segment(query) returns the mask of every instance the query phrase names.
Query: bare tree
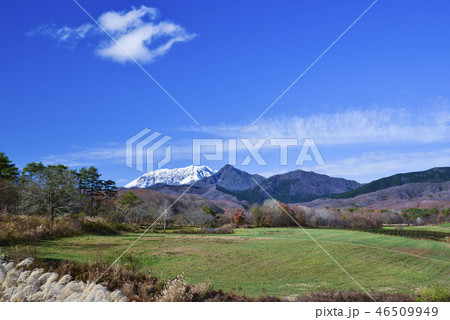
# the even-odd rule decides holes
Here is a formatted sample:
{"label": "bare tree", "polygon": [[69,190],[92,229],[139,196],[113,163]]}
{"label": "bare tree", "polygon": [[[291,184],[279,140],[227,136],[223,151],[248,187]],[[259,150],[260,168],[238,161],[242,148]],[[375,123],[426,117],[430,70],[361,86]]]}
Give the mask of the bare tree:
{"label": "bare tree", "polygon": [[66,168],[54,166],[49,166],[38,173],[31,179],[27,180],[21,192],[21,207],[32,214],[48,214],[52,220],[59,215],[73,213],[82,208],[82,198],[77,191],[77,181],[73,172]]}
{"label": "bare tree", "polygon": [[170,200],[168,198],[164,198],[160,206],[160,214],[162,215],[161,219],[162,218],[164,228],[164,232],[166,232],[166,225],[171,223],[174,217],[174,213],[172,209],[172,204]]}
{"label": "bare tree", "polygon": [[200,226],[204,227],[214,225],[215,219],[212,215],[208,214],[206,214],[201,210],[191,210],[193,211],[188,211],[178,215],[177,218],[177,223],[182,224],[180,225],[196,226]]}

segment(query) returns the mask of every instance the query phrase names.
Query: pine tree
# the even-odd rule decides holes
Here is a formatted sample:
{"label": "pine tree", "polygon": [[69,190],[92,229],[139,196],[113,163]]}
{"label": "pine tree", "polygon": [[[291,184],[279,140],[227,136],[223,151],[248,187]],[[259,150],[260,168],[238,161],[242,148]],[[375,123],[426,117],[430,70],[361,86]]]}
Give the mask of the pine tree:
{"label": "pine tree", "polygon": [[32,179],[40,172],[45,169],[45,164],[44,166],[42,162],[37,163],[35,162],[30,162],[32,163],[28,163],[22,170],[21,179],[22,182]]}
{"label": "pine tree", "polygon": [[0,180],[16,181],[19,176],[19,170],[6,155],[4,152],[0,152]]}
{"label": "pine tree", "polygon": [[105,196],[108,199],[114,199],[117,193],[117,187],[114,180],[107,180],[106,181],[102,181],[102,191],[104,192]]}
{"label": "pine tree", "polygon": [[101,175],[95,167],[92,166],[88,168],[82,167],[76,174],[78,181],[78,189],[80,194],[85,194],[88,198],[89,203],[88,207],[88,211],[91,215],[97,212],[98,206],[102,201],[102,199],[106,199],[110,200],[115,198],[117,192],[117,188],[113,180],[100,180]]}

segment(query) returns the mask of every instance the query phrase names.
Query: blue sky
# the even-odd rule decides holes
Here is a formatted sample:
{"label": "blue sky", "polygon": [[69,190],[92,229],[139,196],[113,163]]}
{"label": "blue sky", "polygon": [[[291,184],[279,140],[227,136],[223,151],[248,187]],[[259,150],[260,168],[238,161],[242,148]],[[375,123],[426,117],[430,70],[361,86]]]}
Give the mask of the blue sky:
{"label": "blue sky", "polygon": [[[137,66],[114,44],[72,0],[60,1],[11,1],[4,3],[0,15],[0,24],[4,31],[0,56],[0,147],[19,167],[33,161],[60,162],[75,168],[91,164],[99,167],[105,178],[115,179],[120,186],[143,173],[125,165],[125,141],[146,127],[172,137],[173,157],[167,168],[186,166],[193,162],[189,152],[193,138],[283,138],[314,139],[327,165],[319,166],[312,161],[301,168],[365,182],[391,174],[448,165],[450,157],[450,3],[444,0],[427,2],[406,0],[393,1],[379,0],[255,125],[250,126],[268,106],[370,5],[374,1],[226,1],[78,1],[82,6],[116,38],[121,39],[136,59],[198,122],[198,126]],[[277,149],[264,146],[261,152],[269,164],[261,167],[253,161],[243,170],[268,175],[299,168],[293,164],[300,148],[289,148],[289,165],[279,166]],[[225,161],[202,162],[218,170]],[[237,155],[240,161],[248,154],[241,149]]]}

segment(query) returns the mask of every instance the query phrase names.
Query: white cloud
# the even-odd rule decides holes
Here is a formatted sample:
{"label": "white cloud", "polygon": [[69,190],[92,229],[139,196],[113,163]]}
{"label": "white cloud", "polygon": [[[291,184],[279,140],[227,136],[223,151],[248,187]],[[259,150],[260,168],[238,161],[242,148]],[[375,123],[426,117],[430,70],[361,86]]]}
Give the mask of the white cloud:
{"label": "white cloud", "polygon": [[433,167],[443,167],[449,165],[450,153],[450,148],[444,148],[440,150],[424,152],[399,152],[395,151],[371,152],[362,153],[361,155],[334,161],[324,166],[318,166],[312,169],[313,171],[337,177],[342,177],[356,180],[360,182],[367,182],[397,173],[402,173],[414,171],[420,171],[429,169]]}
{"label": "white cloud", "polygon": [[125,163],[125,157],[126,151],[124,147],[119,147],[107,146],[103,147],[90,148],[86,148],[76,152],[72,152],[64,154],[46,156],[42,161],[46,164],[63,164],[71,167],[86,166],[104,164],[118,164]]}
{"label": "white cloud", "polygon": [[195,34],[188,33],[182,26],[169,21],[155,21],[158,15],[157,9],[144,6],[138,8],[133,7],[128,11],[109,11],[100,15],[98,22],[103,29],[105,30],[114,38],[115,42],[95,24],[86,23],[78,27],[72,27],[64,26],[60,28],[46,25],[37,28],[29,32],[28,35],[43,35],[56,39],[61,43],[69,43],[73,44],[77,41],[89,36],[94,37],[102,37],[95,51],[98,56],[115,61],[123,63],[134,59],[142,63],[151,63],[157,58],[165,55],[172,47],[175,43],[188,41],[195,37]]}
{"label": "white cloud", "polygon": [[[448,100],[441,99],[428,105],[419,112],[381,108],[364,111],[354,110],[330,114],[319,114],[306,117],[279,118],[275,119],[262,119],[258,126],[251,127],[242,125],[221,125],[189,129],[170,142],[172,149],[172,160],[189,164],[192,160],[192,138],[224,138],[224,161],[228,160],[227,148],[229,139],[250,138],[254,141],[260,138],[297,138],[301,145],[303,138],[314,138],[325,159],[326,166],[314,166],[314,164],[304,164],[309,167],[289,167],[279,168],[270,158],[279,154],[279,146],[270,147],[268,141],[261,149],[261,154],[268,159],[269,166],[250,167],[254,172],[261,168],[260,174],[266,176],[296,169],[306,169],[330,175],[366,182],[396,173],[423,170],[438,166],[449,166],[450,152],[448,142],[450,138],[450,110]],[[68,164],[72,166],[86,165],[111,164],[125,165],[125,142],[116,144],[103,145],[98,148],[86,149],[63,155],[46,157],[46,161]],[[242,160],[248,153],[242,144],[238,142],[238,165]],[[157,157],[164,156],[164,148],[158,150]],[[323,153],[322,147],[328,150],[328,154]],[[208,149],[202,149],[203,153],[208,153]],[[215,163],[204,163],[214,167]],[[290,152],[291,157],[299,154]]]}
{"label": "white cloud", "polygon": [[421,115],[403,109],[399,110],[390,109],[352,110],[331,114],[319,114],[306,117],[290,117],[270,118],[262,119],[256,126],[240,125],[222,125],[197,128],[192,129],[217,136],[229,138],[296,138],[300,139],[311,138],[318,144],[327,145],[339,145],[357,143],[426,143],[450,141],[450,112],[449,103],[445,101],[445,106],[439,109],[426,109],[425,114]]}
{"label": "white cloud", "polygon": [[[130,61],[130,55],[138,61],[147,63],[154,61],[154,59],[167,53],[174,43],[187,41],[193,38],[193,35],[189,34],[181,27],[169,22],[161,22],[157,24],[147,23],[141,26],[135,28],[124,33],[115,33],[113,36],[119,45],[112,41],[104,42],[97,51],[97,54],[105,58],[109,58],[115,61],[122,62]],[[163,43],[151,48],[152,42],[160,39],[164,39]]]}
{"label": "white cloud", "polygon": [[42,25],[35,29],[27,33],[29,36],[40,35],[50,37],[57,40],[61,43],[74,43],[78,40],[82,39],[86,37],[93,31],[94,27],[91,23],[86,23],[78,27],[73,28],[65,26],[58,28],[54,25]]}
{"label": "white cloud", "polygon": [[450,148],[443,148],[439,150],[423,152],[401,152],[395,151],[363,152],[349,157],[327,162],[325,166],[302,167],[296,168],[289,168],[255,171],[255,173],[268,177],[278,174],[282,174],[292,170],[300,169],[324,174],[335,177],[340,177],[353,180],[364,183],[399,173],[428,170],[434,167],[445,167],[449,165],[450,153]]}
{"label": "white cloud", "polygon": [[81,39],[85,38],[89,31],[94,27],[90,24],[84,24],[77,28],[71,28],[66,26],[59,29],[56,33],[58,38],[62,41],[66,41],[70,39]]}
{"label": "white cloud", "polygon": [[120,12],[110,11],[102,14],[99,18],[99,23],[106,31],[111,32],[125,32],[131,28],[140,26],[145,23],[142,18],[147,17],[152,20],[156,18],[158,11],[154,8],[150,8],[142,5],[139,9],[133,8],[127,12]]}

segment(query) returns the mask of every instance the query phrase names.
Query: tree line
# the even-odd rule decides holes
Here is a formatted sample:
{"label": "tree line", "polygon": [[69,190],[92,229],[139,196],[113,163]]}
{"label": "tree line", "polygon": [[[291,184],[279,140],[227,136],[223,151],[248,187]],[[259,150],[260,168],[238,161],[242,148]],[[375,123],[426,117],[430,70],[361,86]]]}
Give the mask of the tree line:
{"label": "tree line", "polygon": [[28,164],[20,171],[4,152],[0,152],[0,212],[46,215],[53,219],[59,215],[83,212],[87,215],[95,216],[112,205],[117,193],[117,188],[115,182],[111,180],[103,180],[97,168],[92,166],[88,168],[84,167],[78,170],[72,170],[64,165],[45,165],[41,162],[32,162]]}
{"label": "tree line", "polygon": [[15,165],[4,153],[0,151],[0,214],[5,213],[9,215],[30,215],[47,216],[52,220],[59,216],[65,215],[97,217],[115,223],[142,224],[151,224],[157,221],[164,229],[168,226],[175,224],[179,225],[214,226],[218,224],[217,208],[212,208],[205,199],[201,199],[192,195],[186,195],[173,207],[174,200],[172,196],[155,192],[141,198],[134,191],[122,192],[118,197],[118,189],[114,181],[102,179],[98,169],[92,166],[73,170],[64,165],[45,165],[41,162],[33,162],[28,164],[20,170]]}

